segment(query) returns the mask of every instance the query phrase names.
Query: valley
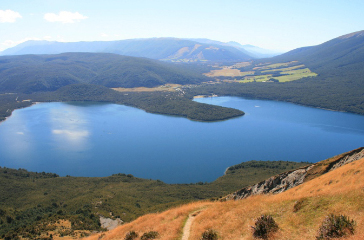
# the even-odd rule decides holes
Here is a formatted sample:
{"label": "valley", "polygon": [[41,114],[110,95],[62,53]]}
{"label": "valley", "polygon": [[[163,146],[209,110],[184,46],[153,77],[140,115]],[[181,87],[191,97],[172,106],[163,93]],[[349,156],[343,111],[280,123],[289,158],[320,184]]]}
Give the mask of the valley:
{"label": "valley", "polygon": [[[1,53],[0,60],[0,117],[1,127],[10,123],[12,112],[16,118],[19,109],[33,111],[35,102],[55,104],[49,113],[35,115],[16,119],[22,128],[6,128],[2,133],[2,157],[0,172],[0,237],[4,239],[46,239],[67,237],[75,239],[88,236],[92,239],[121,239],[130,231],[136,231],[141,235],[147,231],[157,231],[160,239],[179,239],[183,237],[183,226],[194,213],[189,232],[190,239],[199,239],[204,231],[211,229],[217,232],[219,239],[253,239],[251,228],[254,219],[263,214],[270,214],[280,224],[275,239],[314,239],[323,218],[331,213],[346,214],[359,225],[352,239],[363,239],[362,196],[362,184],[363,158],[358,156],[354,161],[329,171],[329,167],[362,148],[319,162],[330,156],[362,146],[363,133],[361,120],[347,120],[364,115],[364,33],[360,31],[338,37],[318,45],[296,49],[283,54],[260,58],[268,55],[249,52],[249,48],[233,42],[226,43],[205,39],[154,38],[116,41],[76,42],[70,43],[39,41],[26,42]],[[117,153],[117,161],[127,165],[131,155],[146,161],[137,166],[150,176],[140,177],[122,170],[128,167],[111,168],[117,172],[101,176],[96,173],[111,166],[107,160],[114,158],[110,150],[106,155],[96,147],[102,145],[86,142],[93,133],[110,147],[117,149],[130,148],[132,152]],[[89,125],[106,126],[106,120],[93,122],[82,118],[85,114],[72,110],[78,107],[85,109],[94,104],[99,106],[97,114],[103,113],[110,104],[117,104],[118,114],[132,107],[136,114],[151,114],[154,118],[120,115],[112,120],[119,124],[111,129],[92,130],[84,128]],[[276,181],[290,181],[278,174],[295,172],[299,167],[305,178],[297,180],[302,185],[293,185],[277,194],[258,188]],[[100,217],[124,221],[122,226],[108,232],[101,226]],[[27,164],[36,162],[38,156],[41,161],[35,165],[44,167],[50,162],[55,171],[26,170]],[[40,118],[58,120],[52,123],[40,123],[43,134],[33,134],[30,126],[38,124]],[[89,155],[99,156],[104,166],[93,165],[86,150],[94,148],[97,152]],[[157,180],[163,171],[187,181],[174,181]],[[64,169],[66,161],[73,162],[72,169],[75,174],[59,174],[56,170]],[[334,110],[329,117],[312,114],[302,106],[311,107],[312,111]],[[187,174],[183,171],[184,164],[171,165],[179,161],[198,166]],[[166,160],[152,155],[159,144],[164,148],[158,152],[170,157]],[[285,102],[289,107],[282,110],[268,101]],[[50,153],[42,160],[39,154],[50,149],[61,150],[56,154]],[[220,170],[237,163],[236,156],[240,156],[242,163],[228,168],[223,176]],[[162,144],[158,141],[162,138],[151,130],[156,130],[169,138]],[[205,146],[210,155],[206,158],[198,152]],[[186,135],[187,131],[193,133],[196,139],[195,145]],[[172,150],[170,142],[187,142]],[[123,120],[130,116],[136,128],[131,127]],[[214,171],[215,177],[210,181],[204,173]],[[193,99],[196,96],[221,96],[217,98]],[[165,117],[170,119],[161,124],[153,119]],[[232,148],[240,149],[241,153],[231,157]],[[67,119],[54,116],[58,109]],[[133,139],[139,133],[148,133],[141,139]],[[120,129],[121,135],[112,136],[115,129]],[[341,112],[345,112],[347,119],[341,120]],[[71,151],[73,158],[61,154]],[[95,172],[95,177],[81,174]],[[245,156],[248,148],[254,155]],[[250,118],[258,127],[249,125]],[[47,144],[31,148],[41,142]],[[186,149],[192,149],[192,154],[188,155]],[[26,158],[12,159],[21,155]],[[18,167],[8,167],[16,163]],[[200,139],[196,135],[207,137]],[[218,144],[209,144],[210,140]]]}

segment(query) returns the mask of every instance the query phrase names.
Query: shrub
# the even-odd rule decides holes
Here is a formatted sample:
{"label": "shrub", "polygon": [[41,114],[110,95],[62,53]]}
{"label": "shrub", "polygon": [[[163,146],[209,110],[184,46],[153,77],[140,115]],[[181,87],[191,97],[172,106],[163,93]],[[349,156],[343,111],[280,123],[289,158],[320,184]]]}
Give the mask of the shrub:
{"label": "shrub", "polygon": [[256,219],[255,223],[255,227],[252,226],[253,230],[253,236],[256,238],[268,239],[273,233],[277,231],[279,227],[278,226],[272,216],[268,215],[263,215]]}
{"label": "shrub", "polygon": [[307,205],[308,200],[306,198],[302,198],[304,199],[301,199],[295,202],[295,204],[293,208],[293,212],[297,212],[303,208],[303,207]]}
{"label": "shrub", "polygon": [[207,230],[202,234],[202,236],[201,240],[217,240],[218,238],[217,232],[211,229]]}
{"label": "shrub", "polygon": [[159,233],[155,231],[151,231],[146,233],[145,233],[142,235],[141,240],[143,240],[156,239],[158,237]]}
{"label": "shrub", "polygon": [[137,238],[138,236],[138,234],[134,231],[129,231],[126,235],[124,239],[127,240],[133,240]]}
{"label": "shrub", "polygon": [[345,236],[350,234],[350,235],[354,234],[354,229],[356,224],[354,220],[350,220],[347,216],[330,214],[330,215],[325,218],[323,222],[318,231],[318,235],[315,239],[320,239],[339,238]]}

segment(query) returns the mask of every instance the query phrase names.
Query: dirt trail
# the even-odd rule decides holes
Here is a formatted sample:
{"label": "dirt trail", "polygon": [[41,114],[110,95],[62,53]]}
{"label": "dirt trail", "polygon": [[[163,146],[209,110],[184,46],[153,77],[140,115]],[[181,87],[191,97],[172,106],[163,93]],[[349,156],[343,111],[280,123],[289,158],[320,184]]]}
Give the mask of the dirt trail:
{"label": "dirt trail", "polygon": [[188,240],[189,238],[192,224],[196,216],[200,213],[201,213],[202,210],[200,209],[190,214],[189,215],[189,216],[184,226],[183,230],[183,234],[181,240]]}

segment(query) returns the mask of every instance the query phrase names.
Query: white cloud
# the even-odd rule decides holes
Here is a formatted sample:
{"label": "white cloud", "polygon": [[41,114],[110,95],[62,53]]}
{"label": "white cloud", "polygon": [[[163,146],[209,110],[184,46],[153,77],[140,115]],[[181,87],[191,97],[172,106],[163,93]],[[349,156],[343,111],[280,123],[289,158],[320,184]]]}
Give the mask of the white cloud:
{"label": "white cloud", "polygon": [[58,15],[54,13],[47,13],[44,15],[44,19],[50,22],[54,22],[69,23],[73,23],[77,21],[78,21],[89,18],[86,16],[84,16],[78,12],[74,12],[74,13],[66,11],[60,11]]}
{"label": "white cloud", "polygon": [[105,33],[103,33],[102,32],[101,37],[109,37],[109,35]]}
{"label": "white cloud", "polygon": [[10,10],[0,10],[0,23],[4,23],[6,22],[11,23],[15,22],[17,18],[22,18],[22,15],[21,17],[20,13]]}

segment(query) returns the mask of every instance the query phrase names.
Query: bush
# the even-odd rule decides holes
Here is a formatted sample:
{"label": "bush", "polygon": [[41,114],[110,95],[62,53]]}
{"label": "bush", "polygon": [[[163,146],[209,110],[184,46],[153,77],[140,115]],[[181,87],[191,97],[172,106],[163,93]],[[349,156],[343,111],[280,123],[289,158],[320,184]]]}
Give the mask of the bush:
{"label": "bush", "polygon": [[307,205],[308,201],[306,198],[302,198],[304,199],[301,199],[295,202],[295,204],[293,208],[293,212],[297,212],[303,208],[303,207]]}
{"label": "bush", "polygon": [[253,228],[253,236],[256,238],[268,239],[273,233],[277,231],[279,227],[278,226],[272,217],[273,216],[267,215],[263,215],[255,220],[255,227],[251,227]]}
{"label": "bush", "polygon": [[151,231],[146,233],[145,233],[142,235],[141,240],[143,240],[156,239],[158,237],[159,233],[155,231]]}
{"label": "bush", "polygon": [[207,230],[202,234],[202,236],[201,240],[217,240],[218,238],[217,232],[211,229]]}
{"label": "bush", "polygon": [[129,231],[126,235],[124,239],[127,240],[133,240],[137,238],[138,236],[138,234],[134,231]]}
{"label": "bush", "polygon": [[325,218],[323,222],[318,231],[318,235],[315,239],[322,239],[339,238],[347,235],[351,235],[354,234],[354,229],[356,224],[354,220],[350,220],[347,216],[330,214],[330,215]]}

